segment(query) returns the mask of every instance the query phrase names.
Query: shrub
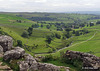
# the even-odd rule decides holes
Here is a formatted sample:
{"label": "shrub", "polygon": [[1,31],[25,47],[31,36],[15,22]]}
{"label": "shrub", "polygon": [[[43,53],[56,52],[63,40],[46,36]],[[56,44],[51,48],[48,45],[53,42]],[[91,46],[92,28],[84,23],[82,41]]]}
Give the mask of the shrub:
{"label": "shrub", "polygon": [[51,55],[47,55],[41,60],[44,62],[46,62],[50,60],[53,60],[53,56],[50,54]]}
{"label": "shrub", "polygon": [[52,48],[52,51],[56,51],[56,48]]}
{"label": "shrub", "polygon": [[22,33],[22,37],[27,38],[29,37],[28,34],[29,33],[25,31]]}
{"label": "shrub", "polygon": [[80,35],[79,31],[76,31],[75,34],[75,36],[79,36]]}
{"label": "shrub", "polygon": [[60,39],[61,37],[61,35],[56,33],[55,34],[56,38]]}
{"label": "shrub", "polygon": [[49,36],[46,36],[46,41],[49,45],[53,39],[51,35],[47,35]]}
{"label": "shrub", "polygon": [[17,40],[17,46],[23,47],[22,46],[22,41],[21,40]]}
{"label": "shrub", "polygon": [[63,68],[60,68],[60,71],[67,71]]}
{"label": "shrub", "polygon": [[49,49],[48,53],[52,53],[53,52],[52,49]]}

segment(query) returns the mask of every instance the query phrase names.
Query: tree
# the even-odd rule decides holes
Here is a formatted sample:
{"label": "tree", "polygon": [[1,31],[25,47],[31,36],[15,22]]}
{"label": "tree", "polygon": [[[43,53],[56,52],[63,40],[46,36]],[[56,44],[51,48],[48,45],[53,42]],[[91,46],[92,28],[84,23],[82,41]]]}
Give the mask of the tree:
{"label": "tree", "polygon": [[15,20],[19,23],[21,23],[23,21],[19,20]]}
{"label": "tree", "polygon": [[70,38],[72,35],[68,32],[67,32],[64,34],[66,38]]}
{"label": "tree", "polygon": [[23,47],[22,46],[22,41],[21,40],[17,40],[17,46]]}
{"label": "tree", "polygon": [[53,39],[52,38],[49,34],[47,37],[46,35],[46,41],[49,45]]}
{"label": "tree", "polygon": [[76,31],[75,34],[77,36],[79,36],[80,35],[79,31]]}
{"label": "tree", "polygon": [[94,24],[92,21],[90,24],[90,27],[95,25]]}
{"label": "tree", "polygon": [[41,25],[41,29],[43,27],[42,23]]}
{"label": "tree", "polygon": [[30,37],[28,36],[28,32],[24,31],[21,36],[25,38],[26,38]]}
{"label": "tree", "polygon": [[100,21],[98,21],[97,20],[96,25],[99,24],[100,24]]}
{"label": "tree", "polygon": [[69,32],[73,29],[70,28],[66,28],[65,31]]}
{"label": "tree", "polygon": [[50,29],[50,25],[45,26],[48,28],[46,29]]}
{"label": "tree", "polygon": [[57,31],[63,31],[63,29],[61,28],[57,28]]}
{"label": "tree", "polygon": [[73,30],[73,34],[75,34],[75,30]]}
{"label": "tree", "polygon": [[38,28],[39,26],[39,24],[35,24],[30,27],[34,28]]}
{"label": "tree", "polygon": [[83,29],[83,34],[86,34],[90,32],[86,29]]}
{"label": "tree", "polygon": [[61,38],[61,35],[57,33],[55,33],[55,37],[59,39]]}
{"label": "tree", "polygon": [[88,28],[88,23],[87,26]]}
{"label": "tree", "polygon": [[30,37],[32,34],[33,28],[31,27],[29,27],[27,31],[28,31]]}

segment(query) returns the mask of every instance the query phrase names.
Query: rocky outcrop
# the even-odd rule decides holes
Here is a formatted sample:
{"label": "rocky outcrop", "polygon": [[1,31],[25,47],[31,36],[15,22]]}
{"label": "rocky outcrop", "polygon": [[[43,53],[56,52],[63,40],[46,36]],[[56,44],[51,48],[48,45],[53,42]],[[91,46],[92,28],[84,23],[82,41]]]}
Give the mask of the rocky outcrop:
{"label": "rocky outcrop", "polygon": [[0,44],[2,47],[4,52],[5,52],[11,49],[13,45],[13,41],[11,37],[4,35],[2,36],[0,36]]}
{"label": "rocky outcrop", "polygon": [[17,59],[18,59],[24,56],[25,52],[25,50],[19,47],[16,47],[13,49],[5,52],[3,57],[4,59],[4,60]]}
{"label": "rocky outcrop", "polygon": [[[62,67],[58,66],[52,64],[44,63],[37,62],[34,57],[29,54],[25,53],[25,50],[23,48],[17,47],[13,47],[12,44],[13,46],[13,41],[11,37],[7,36],[0,36],[0,46],[1,44],[0,48],[0,52],[4,52],[3,59],[6,61],[7,60],[11,61],[9,63],[14,60],[22,58],[25,60],[17,62],[19,66],[20,70],[21,71],[29,71],[27,70],[32,71],[60,71],[60,68]],[[69,68],[66,68],[66,71],[68,70],[69,71]]]}
{"label": "rocky outcrop", "polygon": [[26,70],[33,71],[60,71],[60,67],[58,66],[52,65],[54,64],[42,63],[36,62],[35,57],[34,59],[31,55],[27,55],[25,58],[25,61],[22,61],[18,62],[20,69],[20,71],[28,71]]}
{"label": "rocky outcrop", "polygon": [[100,69],[100,57],[96,57],[96,56],[88,53],[84,53],[75,51],[70,51],[68,50],[65,55],[66,58],[73,59],[81,59],[83,62],[83,69],[87,68],[88,69],[96,70]]}

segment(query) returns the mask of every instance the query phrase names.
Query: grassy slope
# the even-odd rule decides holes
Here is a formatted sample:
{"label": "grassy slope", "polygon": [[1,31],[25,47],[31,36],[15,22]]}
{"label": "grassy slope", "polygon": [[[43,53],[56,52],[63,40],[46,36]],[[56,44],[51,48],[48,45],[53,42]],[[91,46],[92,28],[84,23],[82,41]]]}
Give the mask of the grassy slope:
{"label": "grassy slope", "polygon": [[[0,25],[3,31],[7,32],[8,34],[16,40],[22,40],[23,44],[25,44],[29,46],[33,46],[33,44],[37,45],[38,43],[38,48],[37,49],[33,49],[31,48],[29,49],[36,53],[47,52],[48,52],[50,48],[46,48],[45,44],[46,46],[46,44],[44,36],[45,38],[47,34],[48,35],[52,34],[52,32],[58,32],[54,30],[50,31],[49,29],[43,28],[33,29],[33,33],[31,37],[29,37],[29,39],[21,37],[21,35],[23,32],[24,31],[33,24],[35,24],[37,23],[23,18],[14,16],[15,15],[11,15],[5,14],[7,15],[3,14],[0,14]],[[60,47],[58,46],[62,44],[51,42],[54,44],[58,44],[55,46],[56,45],[51,45],[51,47],[56,47],[54,48]],[[19,23],[15,21],[18,20],[22,20],[22,23]],[[56,39],[55,40],[56,42]]]}

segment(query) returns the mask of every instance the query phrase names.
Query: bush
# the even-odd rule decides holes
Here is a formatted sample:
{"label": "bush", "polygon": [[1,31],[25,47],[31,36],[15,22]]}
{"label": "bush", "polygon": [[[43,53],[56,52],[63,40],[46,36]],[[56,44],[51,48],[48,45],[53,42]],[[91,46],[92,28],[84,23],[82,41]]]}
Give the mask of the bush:
{"label": "bush", "polygon": [[22,41],[21,40],[17,40],[17,46],[23,47],[22,46]]}
{"label": "bush", "polygon": [[51,35],[47,35],[49,36],[46,36],[46,41],[49,45],[53,39]]}
{"label": "bush", "polygon": [[54,51],[51,49],[49,49],[48,53],[52,53]]}
{"label": "bush", "polygon": [[12,60],[10,64],[11,69],[13,69],[13,71],[19,71],[19,65],[17,64],[17,60]]}
{"label": "bush", "polygon": [[56,51],[56,48],[52,48],[52,51]]}
{"label": "bush", "polygon": [[27,38],[29,37],[28,32],[24,31],[22,34],[22,37]]}
{"label": "bush", "polygon": [[67,32],[64,34],[66,38],[69,38],[73,35],[69,33],[71,32]]}
{"label": "bush", "polygon": [[76,31],[75,34],[75,36],[79,36],[80,35],[79,31]]}
{"label": "bush", "polygon": [[67,71],[63,68],[60,68],[60,71]]}
{"label": "bush", "polygon": [[61,35],[56,33],[55,34],[56,38],[60,39],[61,37]]}
{"label": "bush", "polygon": [[53,60],[53,56],[50,54],[51,55],[46,55],[42,60],[43,62],[47,62],[48,61]]}
{"label": "bush", "polygon": [[99,24],[100,24],[100,21],[98,21],[97,20],[96,25]]}

